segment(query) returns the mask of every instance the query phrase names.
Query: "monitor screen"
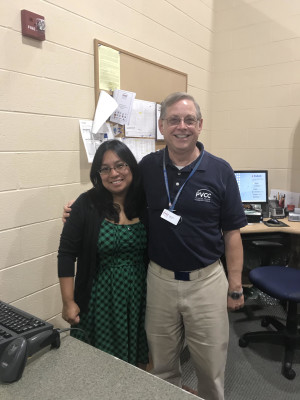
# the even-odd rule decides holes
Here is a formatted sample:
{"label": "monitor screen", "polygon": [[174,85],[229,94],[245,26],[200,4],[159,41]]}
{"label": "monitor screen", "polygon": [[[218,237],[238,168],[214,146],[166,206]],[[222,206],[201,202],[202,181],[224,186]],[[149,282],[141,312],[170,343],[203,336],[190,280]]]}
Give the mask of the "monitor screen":
{"label": "monitor screen", "polygon": [[268,203],[268,171],[264,170],[244,170],[242,171],[234,171],[239,188],[241,197],[242,203]]}

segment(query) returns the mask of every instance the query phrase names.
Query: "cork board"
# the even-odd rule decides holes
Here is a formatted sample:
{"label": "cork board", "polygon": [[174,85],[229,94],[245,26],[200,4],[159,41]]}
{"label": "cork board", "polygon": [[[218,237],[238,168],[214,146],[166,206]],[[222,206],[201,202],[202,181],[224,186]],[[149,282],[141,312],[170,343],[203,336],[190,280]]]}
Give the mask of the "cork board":
{"label": "cork board", "polygon": [[[98,52],[99,46],[103,45],[119,51],[120,53],[120,89],[135,92],[137,99],[145,100],[160,103],[168,95],[173,92],[180,91],[187,92],[187,74],[157,63],[139,56],[98,40],[94,38],[94,53],[95,89],[95,101],[97,103],[101,89],[99,86],[99,73],[100,69]],[[163,147],[163,142],[157,142],[157,148]]]}

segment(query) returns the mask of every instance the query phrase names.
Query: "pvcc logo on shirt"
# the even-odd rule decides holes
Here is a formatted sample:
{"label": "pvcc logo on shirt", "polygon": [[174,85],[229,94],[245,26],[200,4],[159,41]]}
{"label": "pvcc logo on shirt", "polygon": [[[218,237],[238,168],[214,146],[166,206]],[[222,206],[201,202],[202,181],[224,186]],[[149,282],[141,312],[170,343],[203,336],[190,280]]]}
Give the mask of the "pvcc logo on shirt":
{"label": "pvcc logo on shirt", "polygon": [[195,201],[201,201],[210,202],[211,200],[212,192],[207,189],[198,189],[195,195]]}

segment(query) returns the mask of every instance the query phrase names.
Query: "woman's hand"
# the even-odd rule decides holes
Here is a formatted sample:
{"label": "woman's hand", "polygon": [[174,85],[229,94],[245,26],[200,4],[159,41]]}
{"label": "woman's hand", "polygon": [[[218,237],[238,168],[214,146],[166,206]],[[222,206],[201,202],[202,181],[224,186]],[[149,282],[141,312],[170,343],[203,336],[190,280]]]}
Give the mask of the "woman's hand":
{"label": "woman's hand", "polygon": [[71,207],[74,202],[74,200],[70,201],[66,204],[64,205],[63,209],[62,222],[65,223],[70,214],[71,210]]}
{"label": "woman's hand", "polygon": [[70,301],[68,302],[63,304],[62,314],[62,318],[69,323],[71,324],[69,325],[77,325],[80,321],[79,312],[80,314],[80,309],[76,303],[74,302],[76,301]]}

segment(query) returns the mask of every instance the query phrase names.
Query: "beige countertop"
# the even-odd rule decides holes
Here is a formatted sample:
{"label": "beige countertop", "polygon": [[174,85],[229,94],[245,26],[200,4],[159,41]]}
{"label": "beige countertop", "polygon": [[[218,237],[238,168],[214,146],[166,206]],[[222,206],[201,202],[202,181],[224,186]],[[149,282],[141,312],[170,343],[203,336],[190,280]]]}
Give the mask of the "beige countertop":
{"label": "beige countertop", "polygon": [[[242,234],[259,233],[265,233],[280,232],[300,235],[300,222],[298,222],[288,221],[288,217],[283,219],[278,220],[288,225],[287,227],[274,226],[271,227],[267,226],[263,223],[255,223],[249,224],[240,230]],[[265,218],[264,221],[266,221],[270,218]]]}
{"label": "beige countertop", "polygon": [[11,384],[0,383],[0,400],[6,400],[98,400],[171,400],[186,400],[199,398],[152,375],[69,336],[62,339],[60,348],[36,354],[27,363],[21,379]]}

